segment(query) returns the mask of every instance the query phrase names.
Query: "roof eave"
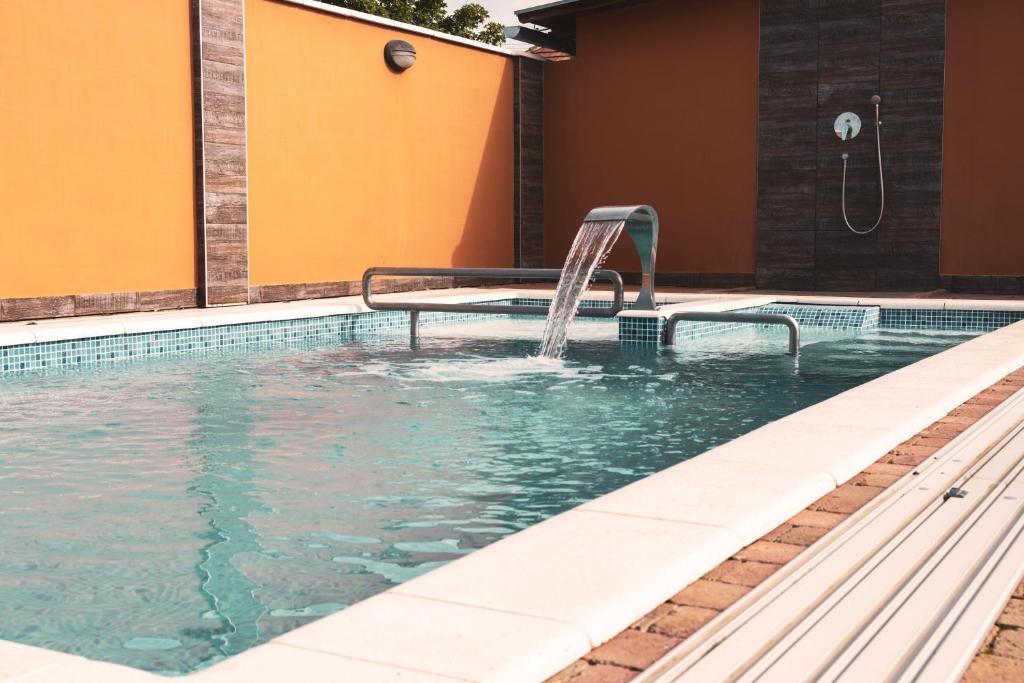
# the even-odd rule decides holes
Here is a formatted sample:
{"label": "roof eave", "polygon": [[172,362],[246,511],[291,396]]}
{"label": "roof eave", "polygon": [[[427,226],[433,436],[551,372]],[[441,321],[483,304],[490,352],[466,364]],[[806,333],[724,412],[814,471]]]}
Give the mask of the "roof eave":
{"label": "roof eave", "polygon": [[554,29],[574,26],[576,17],[582,14],[600,11],[616,7],[652,1],[650,0],[556,0],[554,1],[518,10],[515,13],[519,21],[548,27]]}

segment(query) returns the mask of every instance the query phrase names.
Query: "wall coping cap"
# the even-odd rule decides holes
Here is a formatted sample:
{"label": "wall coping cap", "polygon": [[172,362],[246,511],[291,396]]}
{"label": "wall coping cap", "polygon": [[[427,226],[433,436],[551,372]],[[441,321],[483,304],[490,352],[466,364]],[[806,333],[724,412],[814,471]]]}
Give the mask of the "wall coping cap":
{"label": "wall coping cap", "polygon": [[543,57],[521,49],[504,48],[422,27],[340,7],[315,0],[275,0],[283,3],[299,6],[363,22],[377,25],[405,32],[429,37],[470,48],[512,57],[521,57],[538,61],[546,61]]}

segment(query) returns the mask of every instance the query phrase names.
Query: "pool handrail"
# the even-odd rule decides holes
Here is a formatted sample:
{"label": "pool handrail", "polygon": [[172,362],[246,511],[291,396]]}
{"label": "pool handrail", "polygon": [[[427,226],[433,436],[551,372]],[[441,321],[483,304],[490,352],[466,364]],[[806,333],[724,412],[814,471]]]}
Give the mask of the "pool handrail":
{"label": "pool handrail", "polygon": [[[506,279],[558,280],[562,273],[562,269],[544,268],[429,268],[375,267],[366,270],[362,278],[362,296],[367,307],[373,310],[390,310],[409,311],[411,316],[411,336],[418,337],[419,313],[424,311],[432,312],[480,313],[538,315],[547,315],[549,306],[505,304],[471,303],[455,303],[439,301],[382,301],[375,298],[372,289],[372,282],[375,277],[464,277]],[[600,269],[594,272],[592,280],[609,281],[613,287],[613,297],[610,308],[587,308],[587,315],[593,317],[608,318],[615,317],[624,307],[624,287],[621,275],[614,270]]]}
{"label": "pool handrail", "polygon": [[782,325],[787,327],[789,331],[789,353],[793,355],[797,354],[800,346],[800,328],[798,322],[790,315],[771,313],[739,312],[678,311],[669,315],[665,321],[663,336],[663,343],[667,345],[675,345],[676,335],[676,327],[679,321],[697,321],[735,323],[751,323],[771,325]]}

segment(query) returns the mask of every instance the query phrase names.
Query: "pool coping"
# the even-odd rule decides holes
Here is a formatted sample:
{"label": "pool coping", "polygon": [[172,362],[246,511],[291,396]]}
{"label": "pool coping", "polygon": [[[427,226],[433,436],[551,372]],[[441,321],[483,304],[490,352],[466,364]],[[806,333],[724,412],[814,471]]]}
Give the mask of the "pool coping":
{"label": "pool coping", "polygon": [[[195,309],[188,309],[6,322],[0,323],[0,347],[108,336],[324,317],[372,312],[359,296]],[[660,311],[622,311],[620,317],[661,317],[678,310],[721,311],[772,304],[851,306],[876,306],[880,308],[932,310],[1024,311],[1024,300],[887,298],[856,296],[846,297],[806,295],[762,294],[754,292],[709,292],[705,293],[671,293],[659,295]],[[552,295],[552,289],[469,288],[386,294],[378,296],[379,300],[433,301],[439,299],[454,303],[469,303],[514,298],[534,298]],[[612,300],[612,293],[599,290],[588,292],[588,300]]]}
{"label": "pool coping", "polygon": [[[354,680],[523,681],[546,679],[612,637],[715,566],[867,468],[881,456],[1006,375],[1024,365],[1024,324],[1023,320],[978,337],[766,425],[710,451],[561,514],[420,577],[182,679],[190,681],[277,680],[302,669],[307,680],[333,680],[347,675]],[[0,324],[0,346],[19,335],[33,334],[33,342],[96,336],[96,330],[151,331],[198,320],[192,327],[363,312],[362,300],[342,299],[217,309],[109,316],[96,320]],[[163,675],[0,640],[0,679],[139,681],[167,680]],[[681,307],[721,310],[776,303],[968,310],[1024,310],[1024,302],[799,296],[715,293],[671,296]],[[538,290],[434,291],[416,298],[457,297],[466,301],[538,295]],[[678,506],[680,491],[686,495],[684,509]]]}

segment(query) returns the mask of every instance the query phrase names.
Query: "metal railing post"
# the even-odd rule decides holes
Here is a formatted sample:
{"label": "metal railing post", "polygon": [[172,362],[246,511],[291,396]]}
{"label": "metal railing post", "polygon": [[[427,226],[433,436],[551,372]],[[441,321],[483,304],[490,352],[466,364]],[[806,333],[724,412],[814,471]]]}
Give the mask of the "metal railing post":
{"label": "metal railing post", "polygon": [[410,313],[410,338],[415,339],[419,338],[420,318],[420,311],[416,310],[412,310]]}
{"label": "metal railing post", "polygon": [[667,345],[674,345],[676,338],[676,325],[682,320],[731,323],[749,323],[786,326],[789,331],[789,353],[793,355],[797,354],[800,344],[800,326],[793,317],[783,314],[728,312],[681,311],[672,314],[666,319],[662,342]]}
{"label": "metal railing post", "polygon": [[[382,301],[375,298],[372,289],[374,277],[466,277],[504,279],[558,280],[562,273],[561,269],[472,268],[413,268],[379,267],[366,270],[362,279],[362,296],[367,307],[373,310],[397,310],[418,313],[424,311],[444,312],[546,315],[549,311],[547,306],[477,303],[463,303]],[[592,279],[610,282],[613,287],[613,299],[609,308],[590,309],[586,312],[589,317],[614,318],[624,307],[624,287],[621,275],[613,270],[602,269],[595,271]],[[411,325],[418,329],[419,319],[417,314],[415,321],[411,320]]]}

